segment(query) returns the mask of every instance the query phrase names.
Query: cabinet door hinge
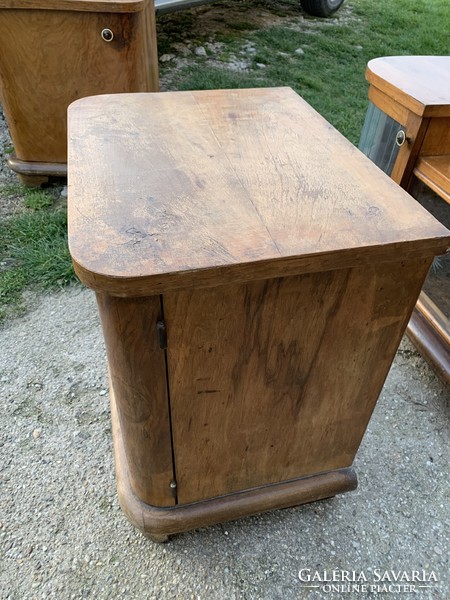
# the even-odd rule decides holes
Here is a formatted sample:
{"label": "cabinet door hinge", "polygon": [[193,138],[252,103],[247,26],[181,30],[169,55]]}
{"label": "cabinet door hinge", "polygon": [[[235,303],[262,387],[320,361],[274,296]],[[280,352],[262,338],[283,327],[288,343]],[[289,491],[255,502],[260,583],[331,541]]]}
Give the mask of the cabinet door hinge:
{"label": "cabinet door hinge", "polygon": [[165,321],[161,320],[159,320],[156,324],[157,332],[159,346],[162,350],[167,348],[167,333]]}

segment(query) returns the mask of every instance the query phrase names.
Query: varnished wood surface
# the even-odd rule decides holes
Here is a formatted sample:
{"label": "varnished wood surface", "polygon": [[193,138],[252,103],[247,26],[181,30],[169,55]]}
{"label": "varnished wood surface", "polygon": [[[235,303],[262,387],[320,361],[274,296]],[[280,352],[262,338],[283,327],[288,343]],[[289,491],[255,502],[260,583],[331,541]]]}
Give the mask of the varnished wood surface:
{"label": "varnished wood surface", "polygon": [[166,368],[164,352],[158,346],[156,332],[156,323],[161,317],[160,297],[136,299],[120,299],[98,294],[97,298],[107,351],[111,385],[110,389],[116,400],[118,415],[125,444],[131,487],[141,500],[156,506],[170,506],[175,504],[175,496],[169,485],[174,479],[170,425],[169,404],[165,372]]}
{"label": "varnished wood surface", "polygon": [[130,486],[129,472],[120,423],[118,417],[114,395],[111,394],[111,413],[118,494],[121,507],[132,524],[156,541],[166,541],[166,536],[217,523],[233,520],[266,511],[294,506],[331,497],[341,493],[354,490],[357,486],[357,479],[353,469],[345,469],[319,474],[309,477],[264,487],[188,505],[171,508],[159,508],[147,504],[138,499]]}
{"label": "varnished wood surface", "polygon": [[264,484],[273,483],[351,466],[378,396],[430,264],[429,259],[264,281],[164,295],[164,308],[168,331],[168,374],[179,504],[189,503]]}
{"label": "varnished wood surface", "polygon": [[40,176],[47,179],[52,176],[64,178],[67,177],[67,167],[66,163],[31,162],[20,160],[13,154],[8,159],[7,164],[12,170],[20,176],[27,177],[38,177]]}
{"label": "varnished wood surface", "polygon": [[450,329],[449,320],[431,300],[424,292],[422,292],[407,328],[407,335],[419,351],[432,367],[443,382],[450,386]]}
{"label": "varnished wood surface", "polygon": [[400,149],[390,177],[404,189],[407,189],[412,176],[413,169],[428,129],[429,119],[424,119],[412,112],[409,112],[404,125],[405,134],[407,138],[407,142],[402,145]]}
{"label": "varnished wood surface", "polygon": [[410,112],[407,108],[397,103],[392,101],[392,99],[376,87],[370,86],[368,92],[368,99],[372,102],[383,112],[399,123],[404,125]]}
{"label": "varnished wood surface", "polygon": [[450,117],[450,56],[394,56],[373,59],[367,64],[366,78],[372,86],[380,90],[396,102],[420,116],[429,117],[433,116]]}
{"label": "varnished wood surface", "polygon": [[80,100],[70,107],[69,243],[77,272],[86,285],[115,294],[150,294],[196,285],[217,285],[226,281],[266,278],[296,272],[331,269],[389,259],[398,247],[416,256],[444,252],[450,244],[449,232],[380,171],[289,88],[255,89],[105,96]]}
{"label": "varnished wood surface", "polygon": [[[0,8],[0,90],[4,111],[10,130],[17,158],[22,166],[26,163],[51,163],[53,172],[56,165],[67,162],[67,107],[72,101],[84,96],[106,93],[139,92],[157,91],[158,87],[157,52],[153,1],[146,1],[141,11],[124,13],[57,10],[19,10]],[[108,43],[101,39],[102,28],[110,28],[114,34],[113,42]]]}
{"label": "varnished wood surface", "polygon": [[414,171],[414,175],[439,195],[445,201],[450,204],[450,154],[442,156],[424,156],[420,157],[416,164]]}
{"label": "varnished wood surface", "polygon": [[114,12],[118,13],[125,12],[136,12],[142,10],[146,4],[148,0],[0,0],[0,9],[9,9],[22,10],[26,9],[37,10],[64,10],[77,11],[100,12]]}
{"label": "varnished wood surface", "polygon": [[426,135],[420,150],[420,154],[423,155],[430,156],[450,154],[450,118],[433,118],[429,120],[429,125],[427,129]]}
{"label": "varnished wood surface", "polygon": [[[376,59],[369,62],[366,75],[370,83],[369,98],[381,110],[400,123],[405,131],[408,140],[400,149],[391,175],[392,179],[405,189],[410,189],[414,182],[414,176],[423,182],[446,202],[450,204],[450,57],[422,57],[391,57]],[[424,301],[419,301],[408,326],[408,334],[419,350],[446,383],[450,382],[450,347],[448,331],[448,324],[442,325],[437,306],[434,311]]]}

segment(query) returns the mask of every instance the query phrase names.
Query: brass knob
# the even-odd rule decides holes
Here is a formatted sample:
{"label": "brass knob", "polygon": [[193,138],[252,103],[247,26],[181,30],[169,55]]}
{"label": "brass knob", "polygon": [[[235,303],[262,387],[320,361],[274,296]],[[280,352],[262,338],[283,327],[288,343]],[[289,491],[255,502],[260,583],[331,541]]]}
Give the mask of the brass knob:
{"label": "brass knob", "polygon": [[106,42],[110,42],[113,40],[114,36],[113,32],[108,28],[104,28],[101,32],[101,36],[104,41]]}
{"label": "brass knob", "polygon": [[407,139],[406,134],[404,130],[399,130],[396,135],[396,144],[400,147],[404,144]]}

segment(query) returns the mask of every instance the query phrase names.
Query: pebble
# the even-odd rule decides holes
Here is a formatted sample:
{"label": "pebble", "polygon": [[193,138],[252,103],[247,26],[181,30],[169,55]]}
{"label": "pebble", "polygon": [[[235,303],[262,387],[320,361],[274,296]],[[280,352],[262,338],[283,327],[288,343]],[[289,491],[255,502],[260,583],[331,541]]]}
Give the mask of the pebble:
{"label": "pebble", "polygon": [[265,69],[266,67],[266,65],[262,63],[256,63],[256,67],[260,69]]}
{"label": "pebble", "polygon": [[302,48],[298,48],[295,50],[295,54],[300,56],[305,54],[304,50]]}
{"label": "pebble", "polygon": [[36,439],[40,438],[43,430],[38,428],[33,430],[32,435],[33,438]]}
{"label": "pebble", "polygon": [[230,62],[228,66],[230,70],[239,71],[243,70],[247,70],[250,66],[250,62],[244,61],[232,60],[234,61]]}
{"label": "pebble", "polygon": [[202,46],[201,46],[194,48],[194,54],[197,56],[202,57],[206,57],[207,55],[206,49]]}
{"label": "pebble", "polygon": [[100,396],[105,396],[107,394],[107,390],[106,389],[102,389],[99,393]]}
{"label": "pebble", "polygon": [[159,59],[160,62],[163,63],[172,61],[175,57],[175,55],[173,54],[163,54]]}
{"label": "pebble", "polygon": [[63,187],[60,193],[60,196],[64,198],[67,198],[68,193],[67,190],[67,186],[63,186]]}

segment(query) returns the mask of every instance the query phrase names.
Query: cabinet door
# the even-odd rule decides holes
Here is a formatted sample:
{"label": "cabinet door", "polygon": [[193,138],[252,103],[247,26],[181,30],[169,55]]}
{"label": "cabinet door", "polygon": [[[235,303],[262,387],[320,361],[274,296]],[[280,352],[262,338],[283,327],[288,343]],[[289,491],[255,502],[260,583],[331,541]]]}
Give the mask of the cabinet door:
{"label": "cabinet door", "polygon": [[[158,91],[158,81],[156,38],[153,6],[152,2],[146,10],[136,13],[123,13],[57,10],[2,9],[0,23],[0,85],[5,112],[11,132],[17,157],[24,161],[62,163],[67,161],[67,135],[66,116],[68,104],[84,96],[111,93]],[[101,35],[104,28],[110,29],[114,36],[111,42],[105,42]]]}
{"label": "cabinet door", "polygon": [[168,294],[164,296],[164,311],[168,335],[168,377],[178,502],[183,504],[351,465],[430,262],[413,260],[405,264],[392,264],[314,274]]}
{"label": "cabinet door", "polygon": [[120,298],[97,293],[97,299],[107,351],[110,379],[110,392],[117,411],[127,463],[127,476],[133,491],[139,499],[150,505],[167,507],[175,505],[175,500],[171,484],[173,480],[173,469],[169,406],[166,382],[166,363],[164,350],[160,346],[157,336],[157,325],[162,319],[160,297]]}
{"label": "cabinet door", "polygon": [[359,143],[359,149],[396,182],[405,188],[409,185],[413,169],[429,124],[430,119],[421,117],[407,110],[373,88],[369,88],[369,96],[374,102],[370,101]]}

